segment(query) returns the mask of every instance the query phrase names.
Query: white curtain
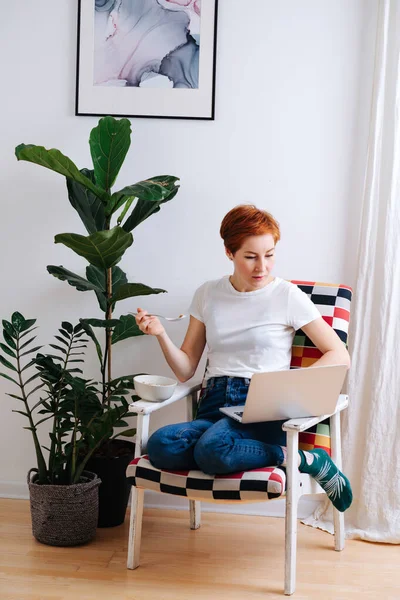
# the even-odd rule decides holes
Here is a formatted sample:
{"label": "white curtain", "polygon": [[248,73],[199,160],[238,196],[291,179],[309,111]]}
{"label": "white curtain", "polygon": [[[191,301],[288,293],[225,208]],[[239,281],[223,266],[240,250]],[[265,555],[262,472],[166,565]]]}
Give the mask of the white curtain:
{"label": "white curtain", "polygon": [[[350,345],[352,360],[348,387],[351,404],[343,417],[343,470],[351,481],[354,497],[352,507],[345,513],[346,537],[386,543],[400,543],[400,114],[400,76],[399,71],[400,49],[400,0],[381,0],[379,9],[373,95],[360,235],[358,273],[352,309],[352,320],[350,330]],[[305,523],[332,531],[330,510],[320,511]]]}

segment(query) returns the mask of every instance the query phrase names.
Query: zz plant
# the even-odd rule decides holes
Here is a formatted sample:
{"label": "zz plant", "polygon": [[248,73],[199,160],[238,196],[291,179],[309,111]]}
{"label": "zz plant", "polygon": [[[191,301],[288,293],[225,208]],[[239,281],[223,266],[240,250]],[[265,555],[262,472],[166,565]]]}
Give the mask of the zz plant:
{"label": "zz plant", "polygon": [[[113,191],[114,184],[131,144],[131,125],[128,119],[116,119],[109,116],[99,120],[98,124],[90,133],[89,143],[93,168],[80,170],[69,158],[56,149],[48,150],[41,146],[20,144],[15,150],[17,159],[34,163],[65,176],[69,201],[78,214],[87,232],[87,236],[77,233],[60,233],[55,236],[55,243],[62,243],[87,261],[85,277],[58,265],[48,265],[47,269],[50,274],[74,287],[81,292],[91,291],[95,293],[103,317],[80,319],[81,330],[95,343],[101,371],[101,402],[105,411],[115,407],[115,388],[128,382],[129,377],[112,380],[112,346],[123,339],[142,335],[133,316],[129,314],[113,319],[113,312],[118,302],[131,297],[163,293],[163,289],[150,287],[142,283],[128,281],[126,274],[118,265],[123,255],[133,242],[132,231],[146,219],[160,210],[161,205],[174,198],[178,191],[177,177],[167,175],[157,176]],[[104,344],[100,342],[94,328],[102,328],[104,332]]]}
{"label": "zz plant", "polygon": [[[3,320],[3,337],[4,343],[0,343],[0,348],[9,358],[0,355],[0,363],[9,370],[10,375],[0,372],[1,376],[14,383],[18,389],[18,394],[7,394],[21,403],[21,410],[13,410],[27,418],[28,424],[25,428],[32,432],[37,464],[37,484],[69,485],[79,482],[88,461],[96,450],[112,436],[113,428],[124,423],[122,418],[128,409],[128,402],[124,396],[130,392],[131,379],[120,378],[108,386],[108,401],[112,405],[105,411],[101,388],[95,382],[81,377],[82,371],[76,364],[85,362],[81,358],[88,343],[83,326],[79,323],[74,327],[68,322],[62,322],[59,334],[55,336],[56,343],[50,345],[53,353],[37,353],[41,346],[31,347],[36,337],[31,335],[35,329],[36,319],[26,319],[16,311],[9,321]],[[38,430],[41,424],[50,423],[49,446],[40,445]],[[121,432],[129,435],[131,431]],[[32,399],[39,395],[39,400]]]}

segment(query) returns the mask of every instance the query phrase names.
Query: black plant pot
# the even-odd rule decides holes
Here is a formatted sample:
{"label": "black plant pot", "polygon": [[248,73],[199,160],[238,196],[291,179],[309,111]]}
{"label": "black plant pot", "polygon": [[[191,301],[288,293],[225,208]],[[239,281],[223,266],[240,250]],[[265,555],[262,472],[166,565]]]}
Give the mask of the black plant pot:
{"label": "black plant pot", "polygon": [[134,453],[135,445],[131,442],[123,440],[112,440],[104,450],[103,454],[92,457],[87,463],[86,468],[99,476],[102,482],[99,488],[99,506],[98,527],[112,527],[120,525],[124,522],[131,486],[127,481],[125,472],[128,465],[134,458]]}

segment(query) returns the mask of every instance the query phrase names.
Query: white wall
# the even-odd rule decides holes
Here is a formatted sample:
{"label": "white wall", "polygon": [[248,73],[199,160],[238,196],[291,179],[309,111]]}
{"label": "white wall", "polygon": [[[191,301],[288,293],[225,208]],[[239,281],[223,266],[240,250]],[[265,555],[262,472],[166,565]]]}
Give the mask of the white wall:
{"label": "white wall", "polygon": [[[170,294],[145,298],[138,304],[171,316],[186,311],[195,288],[204,281],[230,272],[218,232],[222,216],[237,203],[252,202],[270,211],[281,222],[282,238],[278,248],[276,272],[282,277],[343,282],[352,285],[355,280],[358,222],[370,100],[377,0],[313,0],[276,2],[271,0],[220,0],[217,63],[216,118],[215,122],[132,119],[132,147],[117,183],[119,187],[156,174],[173,174],[181,177],[181,190],[176,198],[134,232],[136,240],[121,264],[131,279],[167,289]],[[38,336],[41,343],[48,342],[62,319],[76,322],[79,317],[100,316],[93,296],[81,293],[46,274],[46,264],[61,264],[82,274],[85,262],[61,245],[53,245],[54,234],[71,231],[85,233],[68,201],[63,178],[49,171],[14,159],[14,147],[21,142],[59,148],[80,166],[91,166],[87,138],[98,119],[74,116],[77,3],[70,0],[21,0],[10,4],[1,22],[2,66],[1,187],[1,222],[0,259],[1,275],[0,316],[7,319],[15,309],[30,317],[37,317],[41,326]],[[1,409],[0,432],[0,494],[21,493],[27,470],[34,462],[33,446],[22,416],[11,412],[17,402],[4,395],[11,387],[0,378]],[[153,338],[122,341],[115,349],[115,375],[143,371],[169,374]],[[184,334],[185,323],[169,325],[170,336],[179,344]],[[183,417],[183,407],[169,414],[159,414],[154,425]],[[138,303],[126,300],[119,308],[123,312],[135,309]],[[95,374],[95,361],[91,354],[87,373]]]}

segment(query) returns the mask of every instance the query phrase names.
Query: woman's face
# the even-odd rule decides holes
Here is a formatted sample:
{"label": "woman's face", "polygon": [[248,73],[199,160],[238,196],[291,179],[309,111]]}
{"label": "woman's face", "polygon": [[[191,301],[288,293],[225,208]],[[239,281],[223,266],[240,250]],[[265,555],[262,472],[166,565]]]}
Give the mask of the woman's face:
{"label": "woman's face", "polygon": [[264,287],[270,283],[273,279],[271,273],[275,260],[275,245],[274,240],[271,234],[258,235],[251,236],[245,239],[241,247],[234,255],[228,250],[226,250],[227,256],[233,261],[234,267],[234,272],[231,278],[231,283],[237,290],[242,292],[251,291]]}

